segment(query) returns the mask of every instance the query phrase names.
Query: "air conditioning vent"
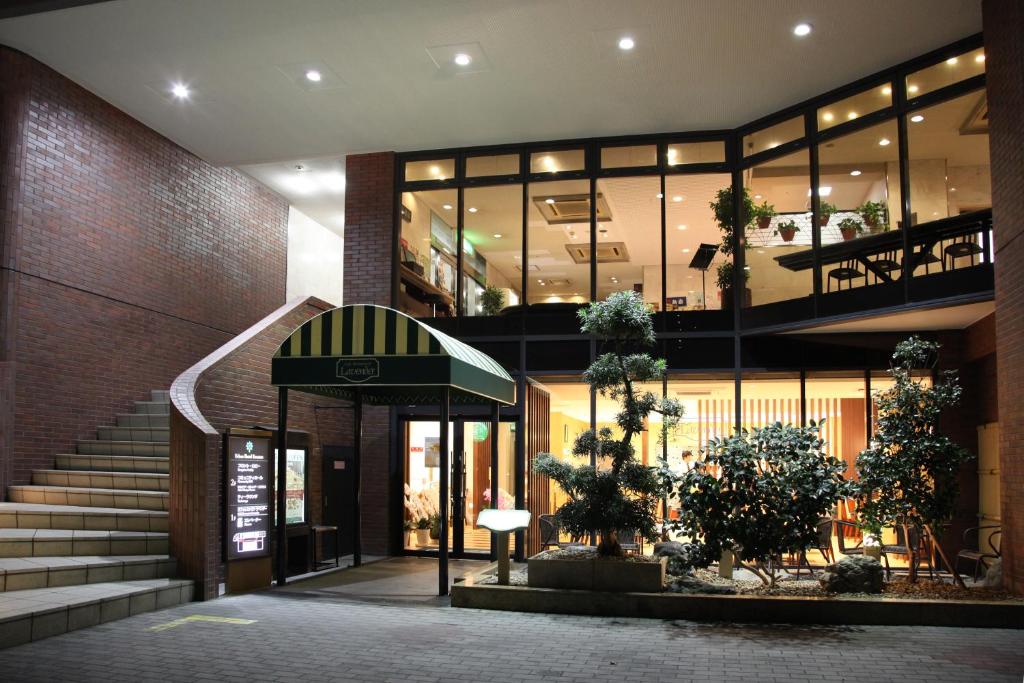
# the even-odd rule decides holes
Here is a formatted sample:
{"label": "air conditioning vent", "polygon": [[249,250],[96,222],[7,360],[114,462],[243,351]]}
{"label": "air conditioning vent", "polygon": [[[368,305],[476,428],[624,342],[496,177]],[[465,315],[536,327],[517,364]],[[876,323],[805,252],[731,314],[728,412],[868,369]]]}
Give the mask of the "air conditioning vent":
{"label": "air conditioning vent", "polygon": [[[629,255],[626,246],[623,242],[608,242],[597,244],[597,263],[624,263],[629,261]],[[576,264],[588,264],[590,260],[590,244],[566,244],[565,246],[569,254]]]}
{"label": "air conditioning vent", "polygon": [[[578,223],[590,223],[590,211],[589,194],[571,194],[569,195],[546,195],[533,197],[533,202],[547,223],[555,225]],[[597,221],[602,222],[611,220],[610,210],[604,197],[600,192],[597,196]]]}

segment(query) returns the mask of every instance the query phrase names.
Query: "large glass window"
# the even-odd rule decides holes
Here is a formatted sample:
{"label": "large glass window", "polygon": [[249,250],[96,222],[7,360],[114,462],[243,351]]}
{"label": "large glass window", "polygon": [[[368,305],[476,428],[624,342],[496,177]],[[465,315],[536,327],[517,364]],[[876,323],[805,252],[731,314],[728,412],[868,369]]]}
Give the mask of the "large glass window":
{"label": "large glass window", "polygon": [[741,392],[742,401],[741,412],[741,424],[743,429],[749,430],[770,425],[777,422],[787,425],[800,426],[802,418],[800,410],[801,401],[800,380],[799,373],[753,373],[747,372],[743,374]]}
{"label": "large glass window", "polygon": [[813,231],[810,210],[810,188],[808,151],[804,150],[765,162],[745,171],[744,180],[747,193],[754,207],[753,214],[746,228],[747,243],[745,272],[747,291],[744,305],[752,306],[805,297],[813,293],[813,264],[805,260],[793,263],[785,258],[802,253],[807,254],[811,248]]}
{"label": "large glass window", "polygon": [[[590,185],[588,180],[568,180],[529,184],[528,220],[528,277],[527,294],[529,303],[587,303],[590,299]],[[609,209],[606,201],[599,195],[597,205],[599,225],[609,220]]]}
{"label": "large glass window", "polygon": [[585,155],[583,149],[570,149],[568,150],[558,150],[535,152],[531,154],[530,163],[530,173],[555,173],[567,171],[576,171],[585,169]]}
{"label": "large glass window", "polygon": [[455,173],[455,163],[453,158],[419,161],[407,161],[404,170],[404,180],[408,182],[417,181],[433,181],[451,179]]}
{"label": "large glass window", "polygon": [[712,141],[685,143],[671,143],[667,145],[666,156],[666,164],[671,167],[691,164],[706,163],[720,163],[725,161],[725,141]]}
{"label": "large glass window", "polygon": [[607,216],[599,216],[597,227],[597,297],[600,301],[613,292],[631,290],[640,293],[660,311],[661,231],[661,213],[660,181],[659,177],[641,176],[598,180],[597,184],[599,205],[607,206]]}
{"label": "large glass window", "polygon": [[870,89],[819,108],[817,112],[817,126],[819,131],[850,121],[856,120],[866,115],[885,108],[892,105],[892,87],[889,83]]}
{"label": "large glass window", "polygon": [[601,168],[619,168],[653,166],[657,165],[657,145],[640,145],[638,146],[613,146],[601,148]]}
{"label": "large glass window", "polygon": [[511,154],[468,156],[465,161],[465,172],[467,178],[515,175],[519,173],[520,156],[516,153]]}
{"label": "large glass window", "polygon": [[985,73],[985,55],[982,47],[950,58],[939,63],[916,72],[908,76],[906,80],[908,98],[910,99]]}
{"label": "large glass window", "polygon": [[[720,249],[723,236],[711,207],[719,191],[730,186],[731,178],[730,174],[699,174],[695,175],[671,175],[666,178],[666,311],[720,309],[722,303],[716,283],[716,274],[720,265],[732,262]],[[653,304],[661,298],[660,269],[652,269],[649,277],[645,277],[644,299]]]}
{"label": "large glass window", "polygon": [[743,137],[743,153],[744,157],[759,153],[779,146],[784,143],[804,138],[805,132],[804,121],[801,115],[756,131]]}
{"label": "large glass window", "polygon": [[464,191],[463,246],[463,315],[498,315],[502,309],[522,303],[522,185],[502,185],[496,186],[468,188]]}
{"label": "large glass window", "polygon": [[401,213],[400,262],[399,272],[400,280],[399,306],[402,311],[415,317],[450,317],[455,315],[456,261],[457,190],[434,190],[402,193]]}

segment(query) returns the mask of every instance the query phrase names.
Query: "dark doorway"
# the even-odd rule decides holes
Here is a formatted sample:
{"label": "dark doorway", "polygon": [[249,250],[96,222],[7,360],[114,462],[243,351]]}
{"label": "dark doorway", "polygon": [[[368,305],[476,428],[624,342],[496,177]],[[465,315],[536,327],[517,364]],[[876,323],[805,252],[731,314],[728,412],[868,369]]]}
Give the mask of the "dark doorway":
{"label": "dark doorway", "polygon": [[[352,474],[354,453],[352,446],[329,446],[323,446],[323,519],[325,525],[338,527],[339,556],[352,554],[354,530],[351,512],[355,488]],[[323,539],[324,546],[322,551],[323,557],[333,557],[335,553],[335,540],[332,534],[326,534]]]}

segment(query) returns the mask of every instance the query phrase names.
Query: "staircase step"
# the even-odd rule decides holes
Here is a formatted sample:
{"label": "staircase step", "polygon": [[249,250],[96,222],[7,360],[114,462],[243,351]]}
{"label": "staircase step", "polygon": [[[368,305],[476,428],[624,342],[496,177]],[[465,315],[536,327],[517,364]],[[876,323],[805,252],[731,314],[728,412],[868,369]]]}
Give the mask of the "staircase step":
{"label": "staircase step", "polygon": [[129,413],[121,413],[116,415],[116,426],[125,428],[158,429],[169,429],[169,414]]}
{"label": "staircase step", "polygon": [[0,648],[13,646],[75,630],[191,601],[193,594],[193,582],[186,580],[160,578],[136,581],[97,583],[85,585],[17,591],[0,595]]}
{"label": "staircase step", "polygon": [[30,485],[13,485],[8,488],[9,498],[12,502],[37,503],[52,505],[62,505],[113,508],[137,510],[168,510],[169,496],[168,492],[94,488]]}
{"label": "staircase step", "polygon": [[156,402],[169,403],[170,398],[169,395],[169,390],[150,390],[151,401]]}
{"label": "staircase step", "polygon": [[31,529],[72,529],[124,531],[143,531],[164,532],[168,531],[168,513],[164,511],[125,509],[15,502],[0,503],[0,528]]}
{"label": "staircase step", "polygon": [[176,569],[176,561],[166,555],[125,555],[121,556],[91,556],[0,558],[0,594],[11,591],[116,581],[128,581],[172,577]]}
{"label": "staircase step", "polygon": [[128,555],[168,554],[168,533],[159,532],[44,529],[0,529],[0,558],[33,557]]}
{"label": "staircase step", "polygon": [[137,414],[149,414],[168,415],[170,411],[170,406],[168,402],[142,401],[134,401],[136,415]]}
{"label": "staircase step", "polygon": [[153,473],[136,473],[60,470],[34,470],[32,474],[32,483],[36,485],[71,487],[150,491],[169,491],[169,474]]}
{"label": "staircase step", "polygon": [[55,460],[56,468],[62,470],[118,472],[146,472],[167,474],[169,470],[169,457],[128,456],[94,455],[72,454],[57,454]]}
{"label": "staircase step", "polygon": [[78,454],[105,455],[164,456],[169,457],[169,443],[157,443],[146,441],[133,441],[129,440],[121,441],[81,440],[77,442]]}
{"label": "staircase step", "polygon": [[105,426],[101,426],[97,428],[98,440],[103,441],[136,441],[165,443],[169,442],[169,428],[157,429],[127,427]]}

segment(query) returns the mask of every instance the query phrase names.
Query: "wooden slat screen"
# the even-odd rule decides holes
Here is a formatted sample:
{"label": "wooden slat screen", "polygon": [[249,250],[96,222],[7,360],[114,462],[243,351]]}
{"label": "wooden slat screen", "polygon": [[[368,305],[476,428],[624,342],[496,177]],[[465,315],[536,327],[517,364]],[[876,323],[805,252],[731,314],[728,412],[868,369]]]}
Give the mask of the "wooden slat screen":
{"label": "wooden slat screen", "polygon": [[534,384],[528,383],[526,399],[526,457],[527,507],[532,513],[526,542],[528,557],[540,552],[539,515],[551,513],[550,479],[533,473],[533,461],[538,454],[550,451],[550,395]]}

